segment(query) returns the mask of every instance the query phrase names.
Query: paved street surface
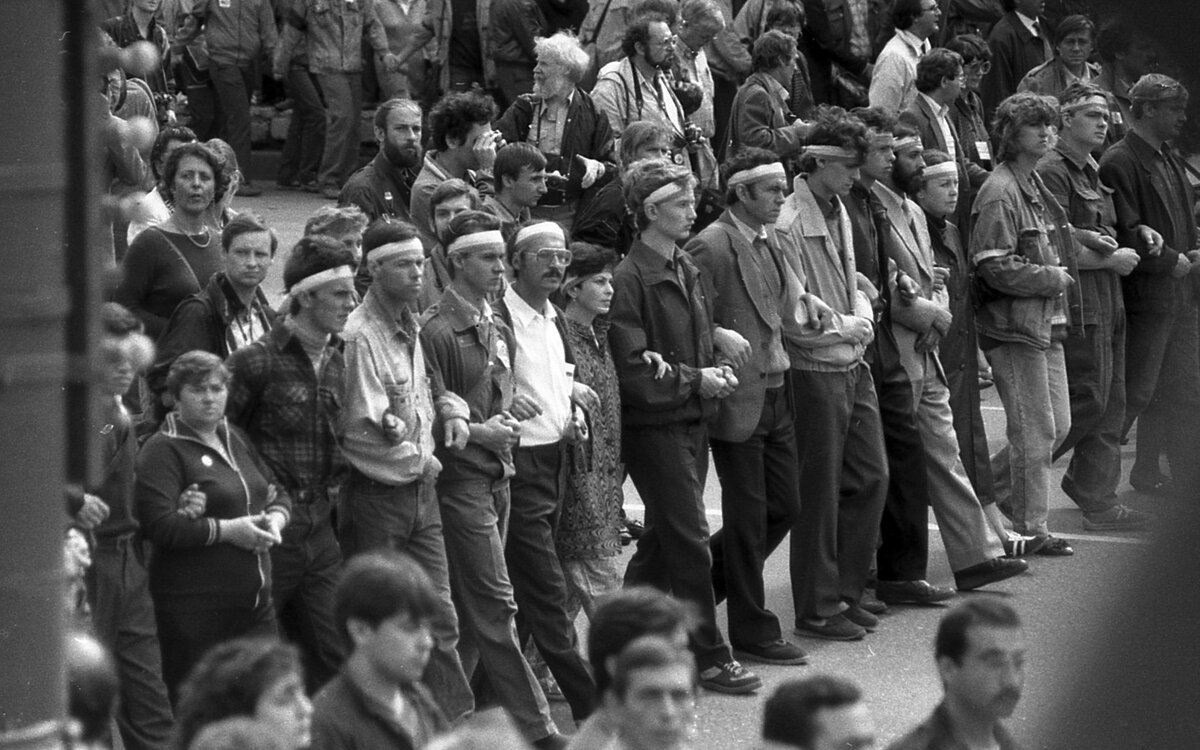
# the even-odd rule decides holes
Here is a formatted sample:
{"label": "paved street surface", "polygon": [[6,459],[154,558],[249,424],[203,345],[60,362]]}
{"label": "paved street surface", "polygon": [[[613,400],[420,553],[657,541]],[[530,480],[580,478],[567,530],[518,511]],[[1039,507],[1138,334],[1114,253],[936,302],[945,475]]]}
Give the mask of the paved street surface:
{"label": "paved street surface", "polygon": [[[1063,674],[1064,665],[1084,651],[1101,657],[1127,648],[1129,644],[1108,642],[1101,631],[1109,609],[1114,608],[1121,590],[1140,584],[1129,575],[1153,547],[1150,533],[1102,534],[1083,532],[1080,514],[1060,490],[1051,500],[1051,531],[1070,540],[1077,554],[1070,558],[1030,558],[1030,573],[966,596],[1001,597],[1015,605],[1025,620],[1029,649],[1025,694],[1010,724],[1018,739],[1030,748],[1041,747],[1045,738],[1034,727],[1045,727],[1048,718],[1040,711],[1071,689],[1094,690],[1086,675]],[[932,657],[932,643],[942,608],[899,607],[883,618],[879,631],[858,642],[838,643],[799,638],[784,632],[810,653],[810,665],[797,667],[751,665],[764,678],[765,688],[754,697],[736,697],[704,692],[699,700],[697,748],[748,748],[754,744],[761,718],[761,702],[781,681],[825,671],[849,677],[860,683],[873,709],[881,746],[926,716],[942,695]],[[282,294],[282,264],[310,212],[329,202],[309,194],[268,191],[261,197],[236,200],[235,209],[257,211],[280,235],[280,256],[266,282],[266,291],[275,301]],[[767,600],[787,630],[795,620],[787,572],[787,541],[766,566]],[[1134,494],[1123,482],[1121,503],[1162,514],[1166,524],[1185,515],[1181,504]],[[994,388],[986,391],[985,416],[993,450],[1004,444],[1004,417]],[[953,584],[939,536],[931,531],[930,581],[943,585]],[[710,472],[705,499],[711,528],[720,526],[719,483]],[[631,486],[626,487],[626,509],[635,517],[641,516],[641,501]],[[572,723],[565,704],[556,704],[555,715],[563,731],[571,731]],[[1126,447],[1123,465],[1127,472],[1132,463],[1132,446]],[[1054,488],[1066,464],[1060,460]],[[580,621],[581,638],[586,636],[586,622]],[[723,624],[724,607],[717,613]],[[1194,587],[1194,579],[1180,582]],[[1123,613],[1136,618],[1142,613]]]}

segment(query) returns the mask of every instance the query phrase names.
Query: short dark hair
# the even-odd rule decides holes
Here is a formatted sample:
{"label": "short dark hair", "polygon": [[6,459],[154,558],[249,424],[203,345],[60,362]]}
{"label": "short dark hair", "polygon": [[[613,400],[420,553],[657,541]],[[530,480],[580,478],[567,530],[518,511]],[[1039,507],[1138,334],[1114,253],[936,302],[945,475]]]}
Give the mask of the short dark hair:
{"label": "short dark hair", "polygon": [[477,125],[490,123],[497,115],[496,105],[491,97],[480,92],[471,91],[447,94],[435,104],[429,114],[429,122],[432,145],[439,150],[449,149],[448,139],[464,141],[472,128]]}
{"label": "short dark hair", "polygon": [[320,206],[306,221],[303,232],[304,236],[324,235],[329,236],[338,236],[351,232],[362,232],[368,224],[369,220],[367,216],[359,206],[352,204],[341,206]]}
{"label": "short dark hair", "polygon": [[754,41],[752,52],[752,69],[756,72],[774,69],[786,64],[797,52],[797,43],[796,39],[777,29],[773,29],[766,32]]}
{"label": "short dark hair", "polygon": [[[774,152],[765,149],[753,147],[743,147],[734,154],[728,157],[724,163],[720,165],[720,172],[721,182],[725,189],[727,205],[731,205],[740,202],[736,190],[728,185],[729,176],[737,172],[755,168],[761,165],[772,164],[780,161],[779,155]],[[748,189],[753,192],[755,186],[749,185]]]}
{"label": "short dark hair", "polygon": [[504,178],[508,178],[514,181],[520,178],[522,170],[527,168],[534,172],[545,169],[547,161],[544,155],[532,144],[525,142],[518,142],[505,145],[496,153],[493,169],[495,187],[497,191],[504,190]]}
{"label": "short dark hair", "polygon": [[478,191],[464,180],[457,178],[451,178],[439,184],[434,190],[430,198],[430,206],[431,212],[442,203],[463,196],[469,197],[472,208],[477,209],[481,202]]}
{"label": "short dark hair", "polygon": [[955,36],[946,43],[945,48],[957,53],[961,56],[964,62],[964,66],[972,63],[977,60],[990,61],[992,56],[991,51],[986,42],[982,37],[976,34],[961,34]]}
{"label": "short dark hair", "polygon": [[156,180],[161,179],[159,164],[163,159],[168,145],[173,142],[190,143],[197,142],[197,135],[189,127],[176,125],[163,127],[155,138],[150,154],[150,164],[152,173]]}
{"label": "short dark hair", "polygon": [[945,48],[938,47],[932,49],[920,58],[917,64],[915,86],[918,91],[927,94],[936,90],[941,87],[944,79],[954,79],[964,66],[963,57],[958,53]]}
{"label": "short dark hair", "polygon": [[634,216],[639,231],[649,226],[650,221],[645,211],[645,199],[658,189],[672,182],[687,182],[690,189],[694,187],[695,178],[689,168],[675,164],[664,159],[643,159],[632,164],[627,170],[623,178],[622,193],[627,208]]}
{"label": "short dark hair", "polygon": [[680,630],[690,632],[699,621],[692,604],[676,599],[648,586],[633,586],[619,590],[599,599],[593,613],[588,634],[588,660],[592,667],[598,695],[610,688],[612,677],[609,670],[608,660],[618,655],[631,642],[644,635],[670,636]]}
{"label": "short dark hair", "polygon": [[221,238],[223,250],[227,253],[231,245],[235,239],[245,234],[264,232],[268,233],[270,238],[270,253],[272,258],[276,255],[278,244],[278,238],[275,232],[267,226],[259,216],[251,212],[243,212],[235,215],[226,225],[222,231]]}
{"label": "short dark hair", "polygon": [[568,275],[584,277],[597,274],[615,267],[618,261],[616,254],[612,249],[586,242],[570,242],[569,247],[572,254],[572,260],[566,271]]}
{"label": "short dark hair", "polygon": [[895,0],[892,6],[891,19],[892,23],[895,28],[905,30],[911,27],[914,21],[924,13],[923,0]]}
{"label": "short dark hair", "polygon": [[1096,38],[1096,51],[1101,60],[1107,63],[1115,61],[1117,55],[1126,52],[1133,47],[1139,35],[1134,24],[1128,18],[1117,16],[1104,23],[1099,29]]}
{"label": "short dark hair", "polygon": [[423,114],[420,105],[411,99],[400,97],[394,97],[386,101],[379,105],[374,116],[373,125],[375,129],[386,130],[387,120],[392,111],[403,108],[409,108],[415,111],[419,118]]}
{"label": "short dark hair", "polygon": [[177,750],[186,750],[201,728],[215,721],[234,716],[254,716],[258,701],[264,692],[289,673],[303,674],[297,649],[272,638],[237,638],[220,643],[208,650],[192,669],[180,690],[177,708],[175,746]]}
{"label": "short dark hair", "polygon": [[334,620],[347,649],[353,649],[353,642],[349,633],[348,623],[351,618],[361,620],[376,629],[382,621],[405,613],[418,621],[427,621],[433,618],[439,607],[438,595],[428,574],[407,554],[393,550],[381,549],[353,556],[345,565],[334,590]]}
{"label": "short dark hair", "polygon": [[89,744],[101,742],[106,736],[110,720],[120,692],[120,684],[116,667],[112,655],[93,635],[82,632],[67,634],[64,652],[68,706],[68,713],[79,725],[80,739]]}
{"label": "short dark hair", "polygon": [[200,350],[192,350],[176,357],[170,366],[166,379],[166,389],[177,401],[184,386],[198,385],[212,375],[217,375],[224,383],[228,384],[232,376],[221,357],[211,352]]}
{"label": "short dark hair", "polygon": [[765,18],[763,27],[765,31],[776,30],[783,26],[803,25],[805,21],[805,12],[802,4],[789,0],[782,0],[772,5]]}
{"label": "short dark hair", "polygon": [[927,167],[947,162],[952,161],[952,157],[947,152],[937,149],[925,149],[922,153],[922,157]]}
{"label": "short dark hair", "polygon": [[811,747],[818,733],[817,715],[820,711],[840,708],[853,705],[862,700],[862,693],[856,684],[844,678],[828,675],[816,675],[807,678],[790,680],[781,684],[765,702],[763,712],[762,739],[791,746],[805,748]]}
{"label": "short dark hair", "polygon": [[691,677],[691,686],[694,693],[698,686],[698,677],[694,655],[687,649],[678,648],[660,636],[646,635],[638,638],[627,645],[616,658],[613,672],[612,691],[615,696],[622,700],[626,697],[630,684],[632,673],[645,669],[664,668],[679,665],[689,666]]}
{"label": "short dark hair", "polygon": [[896,126],[898,121],[896,114],[885,108],[878,106],[874,107],[860,107],[853,110],[851,114],[863,122],[869,130],[879,133],[892,133]]}
{"label": "short dark hair", "polygon": [[1048,125],[1057,126],[1060,120],[1057,100],[1050,97],[1029,92],[1018,92],[1003,100],[997,108],[990,131],[997,142],[997,162],[1003,162],[1014,158],[1016,142],[1020,129],[1025,126],[1034,125]]}
{"label": "short dark hair", "polygon": [[181,162],[185,158],[191,157],[199,159],[207,164],[213,172],[214,180],[214,203],[223,196],[228,187],[231,177],[222,158],[205,145],[197,142],[185,143],[170,153],[165,162],[160,188],[165,201],[170,204],[174,204],[173,183]]}
{"label": "short dark hair", "polygon": [[1105,91],[1094,84],[1077,80],[1068,85],[1057,97],[1060,106],[1064,106],[1070,103],[1095,97],[1101,97],[1107,99],[1107,95]]}
{"label": "short dark hair", "polygon": [[673,28],[678,23],[680,15],[680,3],[676,0],[636,0],[632,7],[632,17],[636,18],[646,15],[657,16]]}
{"label": "short dark hair", "polygon": [[[806,139],[806,145],[828,145],[837,146],[857,152],[859,162],[864,161],[869,148],[868,131],[862,120],[852,115],[842,108],[837,106],[821,105],[817,110],[813,125]],[[799,169],[804,172],[811,172],[816,166],[816,158],[807,154],[802,154],[799,161]]]}
{"label": "short dark hair", "polygon": [[1079,14],[1071,14],[1062,19],[1055,28],[1052,37],[1054,46],[1057,47],[1067,36],[1082,31],[1086,31],[1094,43],[1096,36],[1096,30],[1095,23],[1085,15]]}
{"label": "short dark hair", "polygon": [[624,56],[631,59],[638,55],[637,44],[648,46],[650,38],[650,26],[655,23],[665,23],[669,27],[673,24],[669,19],[657,12],[648,12],[644,11],[635,16],[633,21],[626,27],[621,46]]}
{"label": "short dark hair", "polygon": [[387,217],[381,217],[370,224],[363,235],[363,248],[362,263],[366,262],[371,251],[383,245],[406,241],[418,237],[418,232],[415,226],[411,223]]}
{"label": "short dark hair", "polygon": [[[293,285],[307,277],[325,270],[345,265],[355,269],[356,263],[354,253],[335,239],[322,235],[314,235],[301,238],[292,249],[284,265],[283,278],[285,289],[290,290]],[[294,314],[300,311],[299,300],[292,296],[289,300],[289,312]]]}
{"label": "short dark hair", "polygon": [[671,136],[661,124],[647,120],[638,120],[629,124],[622,133],[620,141],[619,158],[622,168],[626,167],[634,162],[637,151],[655,141],[660,141],[669,146],[671,145]]}
{"label": "short dark hair", "polygon": [[1016,628],[1021,627],[1021,620],[1016,611],[1006,603],[991,599],[973,598],[967,600],[950,610],[942,619],[939,625],[935,640],[935,661],[945,657],[950,659],[956,664],[961,664],[961,660],[968,648],[968,630],[975,626],[986,626]]}

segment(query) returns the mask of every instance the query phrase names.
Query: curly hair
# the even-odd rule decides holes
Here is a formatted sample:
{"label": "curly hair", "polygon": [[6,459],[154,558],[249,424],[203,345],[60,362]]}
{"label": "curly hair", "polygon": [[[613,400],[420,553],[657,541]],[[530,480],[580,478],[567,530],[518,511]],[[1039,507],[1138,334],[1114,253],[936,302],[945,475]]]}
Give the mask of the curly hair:
{"label": "curly hair", "polygon": [[174,204],[174,181],[179,169],[179,165],[184,158],[191,157],[199,159],[206,163],[213,172],[214,182],[214,203],[222,197],[228,188],[231,177],[226,167],[224,159],[203,143],[194,142],[181,145],[169,154],[164,165],[161,183],[161,190],[164,200],[169,204]]}
{"label": "curly hair", "polygon": [[752,65],[754,72],[758,72],[774,69],[786,64],[797,54],[797,43],[796,39],[777,29],[766,32],[754,41],[752,52]]}
{"label": "curly hair", "polygon": [[351,232],[363,232],[370,221],[361,208],[353,204],[344,206],[323,206],[317,209],[305,223],[303,235],[307,236],[321,235],[333,237],[338,237]]}
{"label": "curly hair", "polygon": [[1022,127],[1043,125],[1058,126],[1060,119],[1057,101],[1051,97],[1028,92],[1019,92],[1002,101],[997,108],[990,131],[998,142],[997,161],[1002,162],[1013,159],[1017,155],[1016,144]]}
{"label": "curly hair", "polygon": [[639,231],[647,228],[651,222],[644,210],[645,199],[661,187],[674,182],[685,183],[690,190],[695,187],[695,178],[689,168],[661,159],[645,159],[636,162],[630,166],[625,175],[622,193],[628,210],[634,215]]}
{"label": "curly hair", "polygon": [[435,104],[429,114],[429,123],[432,145],[439,150],[449,149],[449,140],[464,141],[474,126],[491,123],[497,116],[497,109],[493,99],[488,95],[475,91],[448,94]]}
{"label": "curly hair", "polygon": [[267,689],[289,674],[302,674],[302,668],[297,650],[293,646],[268,638],[237,638],[218,644],[209,650],[192,669],[181,688],[176,714],[177,726],[174,741],[175,750],[186,750],[202,728],[211,723],[234,716],[254,716],[259,699]]}
{"label": "curly hair", "polygon": [[565,70],[568,80],[577,85],[587,74],[590,63],[590,56],[584,49],[578,37],[570,31],[559,31],[550,36],[536,39],[534,45],[537,61],[557,63]]}
{"label": "curly hair", "polygon": [[166,126],[160,130],[155,140],[150,153],[150,166],[155,179],[160,181],[161,177],[159,166],[165,158],[168,145],[173,142],[186,143],[193,143],[198,141],[196,134],[189,128],[185,126]]}
{"label": "curly hair", "polygon": [[[835,106],[823,105],[818,108],[813,126],[806,139],[806,145],[832,145],[855,151],[858,155],[859,162],[865,161],[869,148],[868,129],[862,120],[852,115],[842,108]],[[816,157],[803,153],[798,162],[799,169],[803,172],[812,172],[817,166]]]}
{"label": "curly hair", "polygon": [[984,39],[977,34],[962,34],[954,37],[947,42],[945,48],[957,53],[962,57],[964,66],[978,61],[990,62],[992,56],[991,51]]}
{"label": "curly hair", "polygon": [[870,131],[878,133],[892,133],[898,122],[897,116],[889,110],[882,107],[859,107],[852,110],[851,114],[862,121]]}

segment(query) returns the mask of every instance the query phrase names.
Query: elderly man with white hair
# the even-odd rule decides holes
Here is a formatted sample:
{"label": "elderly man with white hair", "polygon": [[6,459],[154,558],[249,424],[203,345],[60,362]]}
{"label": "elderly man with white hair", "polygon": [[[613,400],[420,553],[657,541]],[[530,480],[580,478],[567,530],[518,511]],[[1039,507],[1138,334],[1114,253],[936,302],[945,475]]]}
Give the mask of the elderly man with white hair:
{"label": "elderly man with white hair", "polygon": [[532,212],[535,218],[566,222],[574,215],[581,199],[604,185],[616,172],[612,131],[607,118],[597,107],[589,94],[577,86],[588,70],[588,56],[575,36],[560,32],[536,42],[537,63],[534,69],[534,88],[532,93],[518,97],[494,125],[507,143],[528,142],[547,157],[547,171],[562,176],[550,183],[550,189]]}

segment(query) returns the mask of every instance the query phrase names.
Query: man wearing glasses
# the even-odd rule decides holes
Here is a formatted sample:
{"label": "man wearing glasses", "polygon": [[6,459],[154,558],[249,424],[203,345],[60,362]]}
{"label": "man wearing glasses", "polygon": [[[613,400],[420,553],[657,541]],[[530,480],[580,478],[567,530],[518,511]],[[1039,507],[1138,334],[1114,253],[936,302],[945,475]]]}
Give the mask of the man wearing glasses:
{"label": "man wearing glasses", "polygon": [[870,106],[881,108],[894,115],[908,108],[918,96],[915,86],[917,65],[920,58],[930,50],[929,38],[938,30],[940,11],[937,0],[897,0],[892,10],[892,18],[896,31],[880,53],[876,61],[868,94]]}
{"label": "man wearing glasses", "polygon": [[580,723],[594,708],[595,685],[579,651],[573,621],[567,614],[566,584],[555,546],[556,524],[566,486],[570,443],[586,439],[586,424],[574,403],[591,389],[574,381],[574,361],[568,342],[564,315],[548,299],[559,287],[571,258],[562,228],[552,221],[520,225],[506,243],[513,279],[496,310],[511,328],[516,344],[513,354],[514,393],[510,414],[521,423],[520,442],[513,452],[515,473],[511,481],[511,509],[505,555],[523,630],[529,633]]}

